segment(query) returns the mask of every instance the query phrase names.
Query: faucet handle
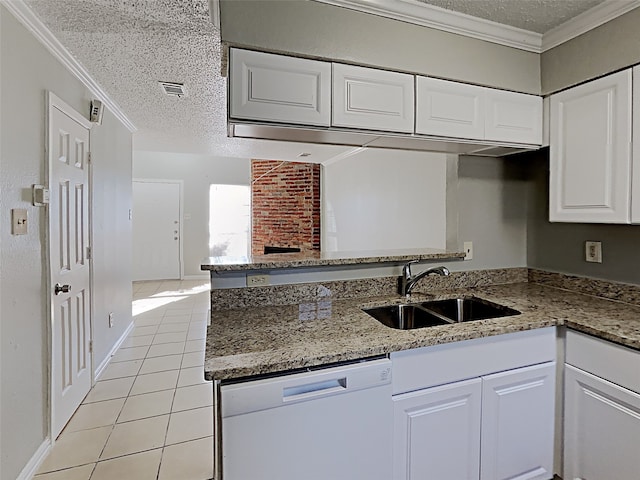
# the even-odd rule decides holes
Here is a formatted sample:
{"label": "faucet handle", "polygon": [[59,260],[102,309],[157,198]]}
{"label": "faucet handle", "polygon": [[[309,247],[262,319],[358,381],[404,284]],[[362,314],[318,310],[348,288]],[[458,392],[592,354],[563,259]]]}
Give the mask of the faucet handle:
{"label": "faucet handle", "polygon": [[419,260],[415,259],[416,260],[411,260],[406,263],[403,267],[403,275],[406,279],[407,278],[411,277],[411,265],[414,264],[419,263]]}

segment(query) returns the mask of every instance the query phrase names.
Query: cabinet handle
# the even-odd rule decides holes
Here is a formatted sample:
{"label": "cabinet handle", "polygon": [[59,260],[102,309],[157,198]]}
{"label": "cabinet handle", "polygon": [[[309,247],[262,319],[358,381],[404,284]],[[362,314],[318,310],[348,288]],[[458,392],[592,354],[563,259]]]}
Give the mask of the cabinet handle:
{"label": "cabinet handle", "polygon": [[344,378],[334,379],[289,387],[283,388],[283,402],[297,401],[307,399],[320,397],[340,392],[343,392],[347,390],[347,377],[342,377]]}

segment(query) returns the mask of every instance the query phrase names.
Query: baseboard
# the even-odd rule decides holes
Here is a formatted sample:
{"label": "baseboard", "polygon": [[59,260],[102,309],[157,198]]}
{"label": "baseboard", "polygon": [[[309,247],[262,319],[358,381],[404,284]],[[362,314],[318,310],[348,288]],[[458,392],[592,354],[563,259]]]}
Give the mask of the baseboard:
{"label": "baseboard", "polygon": [[127,328],[116,342],[108,354],[105,358],[95,370],[94,375],[94,381],[97,381],[108,365],[110,363],[111,359],[118,349],[126,339],[129,334],[133,329],[135,325],[133,321],[132,321]]}
{"label": "baseboard", "polygon": [[183,280],[203,280],[205,281],[210,279],[210,275],[206,274],[202,274],[204,275],[185,275],[183,278]]}
{"label": "baseboard", "polygon": [[31,480],[38,470],[40,466],[43,462],[49,453],[51,448],[51,443],[50,438],[47,437],[36,451],[29,461],[18,476],[16,480]]}

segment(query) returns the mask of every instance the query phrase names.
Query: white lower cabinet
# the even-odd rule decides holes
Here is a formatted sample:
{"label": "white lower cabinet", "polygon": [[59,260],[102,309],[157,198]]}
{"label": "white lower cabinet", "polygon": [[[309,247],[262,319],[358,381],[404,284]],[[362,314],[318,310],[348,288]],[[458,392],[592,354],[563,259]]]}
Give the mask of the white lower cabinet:
{"label": "white lower cabinet", "polygon": [[587,480],[638,480],[640,476],[640,352],[574,332],[567,332],[567,357],[565,367],[564,448],[564,480],[582,479]]}
{"label": "white lower cabinet", "polygon": [[481,379],[475,379],[442,386],[434,387],[394,397],[394,480],[407,479],[477,479],[479,472],[480,445],[481,391]]}
{"label": "white lower cabinet", "polygon": [[482,406],[482,414],[480,478],[484,480],[512,479],[525,480],[549,479],[553,477],[555,390],[555,362],[498,373],[483,377]]}
{"label": "white lower cabinet", "polygon": [[[555,391],[555,329],[551,328],[424,348],[396,354],[393,368],[394,382],[394,427],[393,480],[547,480],[553,478]],[[448,383],[441,384],[446,372],[450,374]]]}
{"label": "white lower cabinet", "polygon": [[640,395],[569,365],[565,366],[565,446],[564,479],[569,480],[579,479],[590,480],[637,480],[640,476]]}

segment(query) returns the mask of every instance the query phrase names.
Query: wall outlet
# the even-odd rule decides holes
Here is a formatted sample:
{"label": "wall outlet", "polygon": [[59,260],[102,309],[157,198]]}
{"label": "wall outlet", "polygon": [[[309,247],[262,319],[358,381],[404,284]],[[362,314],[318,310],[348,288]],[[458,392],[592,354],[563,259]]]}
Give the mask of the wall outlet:
{"label": "wall outlet", "polygon": [[267,286],[270,284],[269,279],[269,275],[263,274],[265,275],[252,275],[248,274],[246,277],[246,287]]}
{"label": "wall outlet", "polygon": [[465,255],[464,260],[472,260],[473,258],[473,243],[469,241],[470,242],[464,242],[463,246],[464,248]]}
{"label": "wall outlet", "polygon": [[110,312],[108,316],[108,322],[109,328],[113,328],[114,326],[114,313],[112,312]]}
{"label": "wall outlet", "polygon": [[602,263],[602,247],[601,242],[597,241],[585,241],[585,258],[586,262],[598,263]]}

